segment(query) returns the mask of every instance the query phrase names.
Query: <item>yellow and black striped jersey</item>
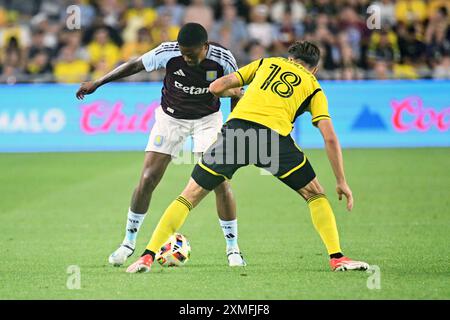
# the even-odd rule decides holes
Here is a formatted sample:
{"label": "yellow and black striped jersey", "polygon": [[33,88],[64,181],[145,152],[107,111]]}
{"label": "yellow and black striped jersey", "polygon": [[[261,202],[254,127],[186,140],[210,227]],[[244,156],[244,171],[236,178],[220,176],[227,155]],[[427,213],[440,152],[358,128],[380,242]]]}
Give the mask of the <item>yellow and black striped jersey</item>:
{"label": "yellow and black striped jersey", "polygon": [[293,127],[293,123],[297,117],[306,111],[311,112],[313,125],[316,125],[318,121],[329,118],[327,99],[314,75],[300,64],[281,57],[272,57],[257,60],[241,68],[234,73],[242,86],[249,85],[245,93],[231,113],[228,120],[235,118],[242,119],[258,123],[270,128],[281,135],[286,136],[290,133]]}

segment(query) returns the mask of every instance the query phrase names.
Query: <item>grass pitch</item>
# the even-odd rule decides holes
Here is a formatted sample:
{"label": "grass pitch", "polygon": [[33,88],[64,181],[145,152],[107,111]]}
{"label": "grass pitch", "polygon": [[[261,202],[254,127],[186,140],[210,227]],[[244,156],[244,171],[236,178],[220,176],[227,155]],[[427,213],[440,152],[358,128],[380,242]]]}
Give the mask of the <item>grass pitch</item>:
{"label": "grass pitch", "polygon": [[[0,299],[409,299],[450,299],[450,172],[449,167],[450,153],[448,149],[344,150],[348,180],[355,196],[355,209],[349,214],[335,196],[333,176],[323,150],[306,151],[332,203],[339,226],[342,246],[346,255],[379,266],[381,289],[368,289],[367,282],[371,274],[363,272],[334,273],[329,270],[326,252],[312,225],[307,207],[300,197],[272,177],[260,175],[258,169],[250,167],[239,170],[233,180],[233,186],[238,205],[239,242],[249,265],[244,269],[231,269],[226,264],[225,245],[215,211],[214,195],[210,195],[191,214],[181,231],[189,238],[192,248],[191,261],[183,268],[164,269],[156,264],[149,274],[128,275],[124,269],[108,266],[107,257],[122,240],[131,192],[138,180],[143,159],[142,153],[0,154]],[[150,212],[139,235],[137,251],[131,262],[140,254],[164,209],[182,191],[193,165],[171,165],[153,197]],[[81,290],[70,290],[65,286],[69,276],[67,269],[72,265],[79,266],[81,273]]]}

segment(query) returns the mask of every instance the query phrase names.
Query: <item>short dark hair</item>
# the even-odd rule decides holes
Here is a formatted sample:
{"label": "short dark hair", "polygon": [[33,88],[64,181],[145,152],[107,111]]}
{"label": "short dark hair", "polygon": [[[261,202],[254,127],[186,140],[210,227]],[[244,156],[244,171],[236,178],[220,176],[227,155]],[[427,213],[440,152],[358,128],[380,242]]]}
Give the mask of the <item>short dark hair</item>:
{"label": "short dark hair", "polygon": [[444,16],[445,17],[447,17],[448,13],[447,7],[445,6],[441,6],[438,10],[440,14]]}
{"label": "short dark hair", "polygon": [[178,34],[177,40],[180,46],[189,47],[199,46],[204,44],[208,41],[208,37],[206,29],[201,25],[197,23],[187,23],[181,28]]}
{"label": "short dark hair", "polygon": [[288,48],[289,56],[297,60],[297,59],[302,61],[309,65],[309,67],[315,67],[318,65],[320,58],[320,49],[314,44],[307,41],[299,42],[297,41]]}

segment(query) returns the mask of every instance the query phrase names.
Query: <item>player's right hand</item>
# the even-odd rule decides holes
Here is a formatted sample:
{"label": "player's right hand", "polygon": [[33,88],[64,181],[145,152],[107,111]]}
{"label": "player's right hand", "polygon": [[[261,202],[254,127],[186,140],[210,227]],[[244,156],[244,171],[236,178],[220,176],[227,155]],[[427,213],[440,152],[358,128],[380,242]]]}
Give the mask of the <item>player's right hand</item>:
{"label": "player's right hand", "polygon": [[76,93],[76,95],[77,99],[82,100],[86,94],[87,95],[93,93],[98,88],[98,84],[96,82],[92,81],[87,81],[89,82],[83,82],[80,86],[80,87]]}
{"label": "player's right hand", "polygon": [[344,195],[346,197],[347,201],[347,210],[350,211],[352,210],[353,206],[353,197],[352,192],[350,188],[346,182],[342,182],[344,183],[338,183],[336,187],[336,191],[340,200],[342,200],[342,196]]}

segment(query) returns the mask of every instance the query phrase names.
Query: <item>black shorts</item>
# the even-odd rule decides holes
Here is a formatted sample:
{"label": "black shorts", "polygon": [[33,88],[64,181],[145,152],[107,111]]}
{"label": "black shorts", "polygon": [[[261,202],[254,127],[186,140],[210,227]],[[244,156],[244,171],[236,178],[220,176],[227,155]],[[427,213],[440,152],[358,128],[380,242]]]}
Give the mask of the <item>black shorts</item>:
{"label": "black shorts", "polygon": [[306,157],[290,136],[282,136],[270,129],[257,123],[239,119],[233,119],[224,124],[216,142],[209,147],[193,170],[192,177],[202,188],[209,190],[213,190],[226,179],[231,179],[233,175],[239,168],[252,164],[265,169],[284,183],[294,190],[298,190],[305,186],[315,178],[315,173]]}

